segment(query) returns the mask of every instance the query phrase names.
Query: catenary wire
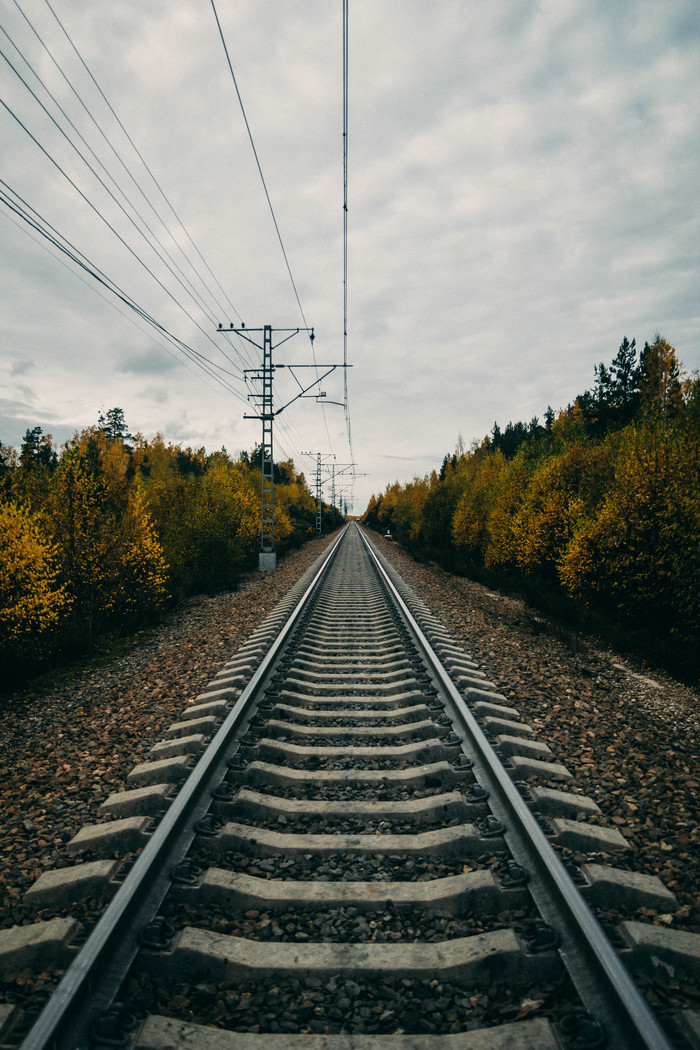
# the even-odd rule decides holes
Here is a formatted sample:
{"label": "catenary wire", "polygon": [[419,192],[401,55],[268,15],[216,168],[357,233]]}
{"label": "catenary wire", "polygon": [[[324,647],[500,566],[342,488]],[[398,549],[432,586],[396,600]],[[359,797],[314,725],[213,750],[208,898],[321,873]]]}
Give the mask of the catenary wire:
{"label": "catenary wire", "polygon": [[[240,321],[241,316],[189,233],[153,172],[133,140],[82,56],[64,25],[59,18],[49,0],[45,0],[46,5],[56,21],[73,51],[138,158],[173,217],[224,297],[235,317]],[[165,228],[168,229],[167,225],[161,217],[146,194],[123,161],[119,158],[130,177]],[[177,240],[171,235],[174,243],[179,246]],[[207,287],[202,277],[198,274],[202,283]],[[18,0],[13,0],[18,7]],[[222,309],[222,313],[228,312]]]}
{"label": "catenary wire", "polygon": [[[18,0],[14,0],[15,5],[36,38],[129,178],[157,219],[220,313],[228,313],[220,300],[176,239],[163,218],[95,117],[33,24],[19,5]],[[235,316],[239,317],[238,312],[192,239],[148,165],[126,130],[50,3],[46,0],[47,6],[89,77],[165,202],[180,227],[231,308]],[[160,239],[150,228],[132,200],[128,202],[187,283],[193,296],[201,300],[197,303],[206,313],[212,309],[204,306],[200,295]],[[246,346],[243,342],[240,347],[233,344],[232,349],[245,363],[251,363]],[[75,127],[46,87],[42,85],[69,122]],[[21,56],[38,79],[37,75],[25,57]],[[108,172],[108,176],[116,187],[117,181]],[[119,192],[128,200],[123,188],[119,187]],[[209,312],[209,321],[214,322],[213,312]],[[220,347],[221,355],[226,356]],[[104,165],[98,161],[105,172]]]}
{"label": "catenary wire", "polygon": [[349,0],[343,0],[343,55],[342,66],[343,88],[343,342],[344,408],[348,443],[354,479],[355,472],[348,393],[348,226],[348,157],[349,135]]}
{"label": "catenary wire", "polygon": [[214,0],[210,0],[218,30],[236,94],[241,110],[243,118],[269,209],[288,273],[303,322],[305,329],[309,327],[304,312],[283,241],[278,223],[264,176],[241,95],[238,86],[229,52]]}
{"label": "catenary wire", "polygon": [[[163,244],[158,236],[128,197],[85,138],[26,57],[20,50],[4,28],[0,25],[0,30],[49,97],[122,198],[132,209],[145,228],[172,262],[183,280],[178,281],[186,292],[183,281],[187,283],[190,293],[199,307],[206,313],[210,310],[199,293]],[[1,49],[0,55],[50,119],[54,119]],[[123,211],[123,207],[119,204],[83,155],[71,141],[65,130],[59,127],[58,123],[54,120],[55,125],[73,147],[84,162]],[[210,322],[214,322],[214,315],[209,313]],[[146,235],[139,230],[144,239],[148,242]],[[127,216],[135,226],[133,218]],[[157,253],[163,262],[166,261]]]}
{"label": "catenary wire", "polygon": [[[290,443],[293,447],[297,445],[299,443],[293,438],[292,434],[292,430],[296,432],[296,427],[291,419],[287,420],[286,421],[286,417],[285,416],[285,421],[280,420],[281,428],[280,428],[285,435],[284,447],[285,446]],[[267,192],[267,188],[265,184],[263,178],[263,185],[265,189],[266,195],[268,198],[268,203],[270,207],[278,234],[278,235],[285,259],[288,269],[289,269],[289,264],[286,252],[284,249],[284,245],[282,244],[281,237],[279,233],[279,228],[277,224],[276,218],[275,218],[269,198],[269,194]],[[157,182],[150,171],[150,170],[141,156],[136,149],[135,145],[134,148],[144,164],[144,165],[153,179],[154,183],[157,185],[159,190],[163,196],[166,201],[168,205],[176,216],[177,219],[177,216],[172,207],[167,199],[158,185]],[[67,34],[65,29],[60,22],[49,2],[46,0],[47,4],[47,5],[56,19],[59,23],[59,24],[68,38],[71,45],[78,55],[79,59],[81,57],[80,56],[75,48],[75,46],[70,39]],[[344,384],[345,388],[344,395],[344,403],[346,410],[346,415],[347,413],[347,371],[348,370],[344,369]],[[330,439],[330,435],[328,432],[328,426],[325,413],[325,407],[321,402],[321,407],[323,412],[325,427],[326,425],[326,433],[328,438],[329,446],[330,448],[331,443]],[[137,313],[139,313],[145,320],[147,316],[144,311],[142,311],[141,308],[137,307],[132,303],[131,302],[127,304],[129,305],[131,309],[135,309]],[[103,98],[105,98],[105,103],[106,101],[108,106],[109,105],[103,93],[92,76],[88,69],[88,73],[98,89]],[[259,168],[259,163],[256,151],[255,152],[255,147],[252,141],[252,135],[251,138],[251,145],[253,145],[253,148],[255,156],[256,162],[258,162],[258,166]],[[74,129],[75,130],[77,130],[65,113],[65,111],[61,110],[62,111],[64,116],[69,122]],[[131,141],[131,140],[123,127],[123,126],[119,120],[116,116],[116,114],[114,114],[115,117],[122,128],[129,139],[130,143]],[[302,316],[305,322],[307,320],[306,319],[300,302],[299,301],[299,305]],[[344,346],[344,363],[346,363],[347,359],[346,344]],[[229,333],[224,329],[222,333],[227,335],[227,339],[231,340],[231,334]],[[291,280],[292,278],[292,282],[296,295],[296,286],[294,282],[293,278],[291,274],[291,270],[289,270],[290,275]],[[139,219],[140,217],[144,222],[146,226],[152,234],[153,231],[151,231],[147,224],[141,215],[139,215]],[[248,122],[244,111],[244,118],[249,131],[249,136],[250,134],[250,130],[248,126]],[[242,397],[238,394],[235,395],[244,403],[245,403],[245,401],[243,397]],[[347,335],[347,329],[345,323],[344,325],[344,332],[345,338]],[[237,348],[232,346],[232,350],[236,353],[240,353]],[[347,313],[346,304],[345,302],[344,316],[347,317]],[[213,367],[221,370],[219,366],[212,365],[214,364],[210,362],[209,363]],[[116,185],[116,183],[114,179],[107,173],[112,182]],[[98,162],[104,171],[106,171],[106,170],[99,160],[98,161]],[[236,90],[238,94],[238,89],[235,80],[235,76],[234,79],[234,85],[236,85]],[[52,95],[51,97],[56,105],[58,106],[58,104]],[[237,316],[240,316],[233,306],[234,311]],[[139,186],[139,190],[144,197],[143,191]],[[345,275],[344,282],[346,286],[346,270],[345,272]],[[91,153],[95,156],[94,152],[90,149],[89,145],[88,148],[89,148]],[[149,200],[149,205],[152,209],[153,207],[153,206]],[[123,192],[120,188],[119,192],[124,196]],[[219,24],[218,15],[216,16],[217,20],[217,24]],[[151,276],[154,276],[148,267],[145,267],[151,272]],[[84,66],[85,66],[85,64],[82,59],[82,58],[80,59]],[[345,181],[345,190],[347,186],[346,178]],[[133,181],[133,176],[129,173],[130,179],[131,177]],[[114,113],[111,106],[109,106],[110,110]],[[164,221],[158,216],[160,222]],[[191,241],[191,239],[187,233],[187,235],[189,240]],[[198,254],[201,259],[201,254],[199,251]],[[110,291],[114,292],[114,289],[110,288]],[[168,333],[168,337],[171,337],[171,333]],[[191,347],[192,353],[198,353],[195,351],[193,351]],[[204,360],[208,360],[204,358],[202,354],[201,356]],[[224,41],[224,47],[226,50],[226,46]],[[157,215],[157,212],[153,209],[155,214]],[[351,442],[351,438],[349,433],[349,439]],[[282,443],[280,441],[280,447],[282,447]],[[221,29],[219,25],[219,30],[221,33]],[[120,163],[124,164],[123,163],[120,158]],[[212,1],[212,5],[214,8],[213,0]],[[111,145],[110,143],[110,148],[114,148]],[[262,179],[262,173],[260,170],[261,177]],[[315,357],[315,353],[314,356],[314,361],[316,361]],[[227,60],[228,58],[228,52],[226,52],[227,54]],[[233,70],[231,70],[232,76],[233,74]],[[81,158],[85,161],[85,157]],[[148,323],[152,323],[150,319]],[[49,94],[50,96],[50,92],[46,89]],[[35,138],[31,135],[30,133],[30,137]],[[54,158],[49,157],[49,159],[53,159]],[[73,181],[70,178],[69,179],[69,181]],[[160,242],[162,248],[162,244],[159,240],[159,244]],[[195,320],[194,319],[190,317],[191,320]],[[349,423],[349,416],[348,418],[348,425]],[[90,169],[93,170],[93,175],[94,173],[94,169]],[[229,67],[230,65],[230,59],[229,61]],[[84,138],[82,142],[85,142]],[[37,145],[41,145],[38,142]],[[64,174],[65,176],[65,172],[61,172]],[[172,338],[176,339],[176,337],[172,337]],[[19,123],[22,124],[21,120]],[[215,16],[216,14],[216,9],[215,11]],[[223,41],[223,36],[222,38],[222,43]],[[13,115],[14,116],[15,115],[11,113],[11,115]],[[40,146],[40,148],[42,148],[43,149],[44,148]],[[218,345],[214,343],[215,346]],[[36,139],[33,140],[36,142]],[[133,142],[132,141],[132,146],[133,146]],[[181,349],[181,346],[178,348]],[[239,94],[239,98],[240,100],[240,96]],[[44,150],[44,152],[48,152],[46,151]],[[138,212],[137,210],[137,214],[139,214]],[[345,256],[346,260],[347,256]],[[297,298],[298,300],[298,296],[297,294]],[[173,297],[171,296],[171,298],[175,298]],[[126,298],[124,301],[126,302]],[[180,225],[182,226],[181,222]],[[182,273],[181,269],[180,272]],[[354,457],[350,457],[353,458],[354,460]],[[59,108],[61,108],[60,105]],[[27,130],[26,127],[25,130]],[[80,134],[79,131],[78,134]],[[118,233],[117,236],[119,236]],[[221,287],[220,284],[219,287]],[[179,302],[178,305],[180,305]],[[188,316],[190,316],[189,313]],[[306,442],[303,443],[306,444]],[[242,102],[241,105],[242,107]],[[179,218],[178,221],[179,223]],[[187,232],[186,230],[185,233]],[[196,245],[195,248],[196,250]],[[345,251],[346,253],[346,248]],[[346,261],[345,264],[346,266]],[[218,285],[218,280],[217,283]],[[223,288],[222,291],[223,293]],[[230,299],[229,302],[230,304]],[[313,345],[312,348],[313,350]]]}
{"label": "catenary wire", "polygon": [[[209,342],[220,352],[219,346],[212,337],[178,300],[134,250],[96,206],[42,144],[4,100],[0,98],[0,104],[25,132],[95,213],[107,226],[132,256],[150,275],[163,290],[166,294],[185,314],[189,319],[202,333]],[[236,365],[238,369],[242,376],[242,370]]]}
{"label": "catenary wire", "polygon": [[245,403],[243,395],[225,379],[220,375],[224,370],[171,332],[153,317],[130,296],[96,266],[49,223],[3,180],[0,180],[0,200],[5,206],[67,257],[79,268],[89,274],[100,284],[174,345],[177,349],[213,378],[232,395]]}
{"label": "catenary wire", "polygon": [[[34,236],[26,226],[21,224],[12,214],[6,213],[5,218],[15,226],[23,235],[27,236],[37,245],[51,254],[55,261],[81,282],[94,294],[119,313],[128,322],[144,333],[147,329],[136,319],[141,315],[136,312],[136,317],[129,315],[119,302],[111,300],[94,284],[89,283],[81,274],[71,267],[61,258],[55,245],[50,241]],[[208,381],[206,377],[199,374],[190,359],[185,355],[184,360],[178,357],[163,340],[159,332],[151,332],[149,336],[171,357],[194,374],[217,395],[225,399],[228,393],[240,398],[238,394],[226,387]]]}
{"label": "catenary wire", "polygon": [[[216,7],[215,0],[210,0],[215,20],[238,101],[268,206],[294,293],[305,328],[309,328],[293,275],[276,216],[261,165],[233,67],[230,55]],[[329,448],[333,449],[324,406],[321,405],[323,419]],[[317,365],[313,341],[311,341],[311,348],[314,364]],[[318,370],[316,372],[318,381]]]}
{"label": "catenary wire", "polygon": [[[147,271],[150,275],[189,319],[216,348],[221,353],[221,348],[178,299],[172,293],[148,265],[118,232],[102,213],[79,188],[76,183],[31,133],[27,127],[3,101],[4,106],[64,176],[112,231],[132,255]],[[91,165],[27,83],[0,47],[0,55],[18,77],[24,86],[61,134],[95,177],[111,199],[143,238],[187,293],[187,289],[135,222]],[[241,371],[239,366],[228,359],[230,363]],[[214,318],[210,318],[213,327]]]}

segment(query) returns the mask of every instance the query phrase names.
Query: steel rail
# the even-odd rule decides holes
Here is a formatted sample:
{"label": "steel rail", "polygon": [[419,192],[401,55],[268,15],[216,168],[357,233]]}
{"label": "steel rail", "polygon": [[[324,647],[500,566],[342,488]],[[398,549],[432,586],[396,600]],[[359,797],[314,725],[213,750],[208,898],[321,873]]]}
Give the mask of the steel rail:
{"label": "steel rail", "polygon": [[236,737],[254,701],[272,676],[280,654],[312,596],[327,573],[347,532],[347,525],[330,550],[257,669],[168,809],[131,870],[69,968],[21,1046],[21,1050],[83,1050],[89,1046],[89,1029],[96,1019],[111,1006],[116,981],[125,977],[138,950],[138,930],[155,915],[169,884],[171,870],[185,854],[195,835],[194,825],[208,807],[210,791],[225,774],[225,760],[236,745]]}
{"label": "steel rail", "polygon": [[362,530],[357,529],[382,579],[406,621],[415,642],[427,663],[438,687],[449,699],[477,756],[479,773],[491,793],[490,803],[496,810],[496,798],[508,820],[505,836],[516,856],[526,853],[549,892],[545,894],[532,885],[533,895],[546,921],[556,926],[561,938],[560,954],[586,1007],[607,1031],[609,1045],[618,1050],[673,1050],[672,1046],[586,903],[493,749],[465,701]]}

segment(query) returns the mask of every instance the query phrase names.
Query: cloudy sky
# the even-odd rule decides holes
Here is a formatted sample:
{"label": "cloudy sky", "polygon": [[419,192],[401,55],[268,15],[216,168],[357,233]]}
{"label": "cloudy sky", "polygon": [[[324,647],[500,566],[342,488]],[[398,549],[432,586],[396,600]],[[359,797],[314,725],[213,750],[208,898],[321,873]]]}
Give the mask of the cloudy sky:
{"label": "cloudy sky", "polygon": [[[593,382],[593,364],[611,360],[625,334],[641,345],[659,332],[675,346],[687,370],[700,367],[699,255],[700,237],[700,6],[690,0],[350,0],[349,271],[348,388],[356,468],[355,511],[363,510],[369,494],[437,467],[461,435],[467,445],[499,424],[560,408]],[[0,19],[0,190],[19,196],[136,305],[190,350],[184,351],[40,237],[0,203],[0,442],[18,445],[26,428],[38,425],[60,443],[113,405],[124,409],[130,429],[192,447],[250,449],[260,437],[260,423],[247,420],[242,369],[255,365],[255,348],[216,333],[217,323],[284,329],[313,325],[318,366],[343,360],[342,0],[217,0],[217,9],[294,282],[287,271],[209,0],[20,0],[2,0]],[[310,475],[312,451],[341,466],[350,459],[345,421],[340,371],[323,382],[327,405],[299,400],[275,420],[276,458],[290,456]],[[311,343],[300,333],[275,352],[278,363],[313,363]],[[287,370],[275,374],[276,406],[284,404],[298,387]],[[124,128],[148,165],[157,186],[125,136]]]}

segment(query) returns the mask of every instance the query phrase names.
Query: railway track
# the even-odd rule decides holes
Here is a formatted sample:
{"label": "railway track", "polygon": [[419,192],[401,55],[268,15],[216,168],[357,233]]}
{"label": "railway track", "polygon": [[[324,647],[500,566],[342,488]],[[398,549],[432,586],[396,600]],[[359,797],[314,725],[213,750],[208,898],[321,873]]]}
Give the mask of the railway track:
{"label": "railway track", "polygon": [[658,879],[625,871],[614,862],[628,847],[622,835],[598,824],[599,807],[576,791],[569,774],[417,598],[377,556],[354,524],[261,626],[130,775],[126,790],[104,800],[104,823],[83,828],[70,845],[77,864],[46,873],[26,893],[42,921],[0,933],[1,974],[46,972],[58,987],[39,1014],[34,1003],[0,1005],[0,1045],[33,1050],[120,1046],[142,1050],[196,1047],[200,1050],[416,1050],[580,1050],[606,1046],[621,1050],[699,1046],[700,1019],[688,1011],[658,1023],[629,973],[660,986],[698,974],[698,938],[632,919],[617,924],[612,943],[593,915],[612,909],[669,913],[676,903]]}

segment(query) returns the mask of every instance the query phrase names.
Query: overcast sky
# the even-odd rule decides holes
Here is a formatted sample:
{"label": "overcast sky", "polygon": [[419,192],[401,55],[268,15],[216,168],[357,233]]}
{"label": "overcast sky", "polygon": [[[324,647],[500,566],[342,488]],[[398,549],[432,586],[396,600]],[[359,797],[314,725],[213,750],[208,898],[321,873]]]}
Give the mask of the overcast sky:
{"label": "overcast sky", "polygon": [[[349,271],[348,388],[356,464],[355,511],[364,510],[369,494],[437,467],[461,435],[467,445],[493,427],[563,407],[593,382],[593,364],[612,360],[624,335],[641,345],[659,332],[672,343],[688,371],[700,366],[699,258],[700,237],[700,5],[690,0],[350,0]],[[215,333],[217,322],[286,328],[314,325],[317,363],[343,361],[342,0],[218,0],[217,9],[303,312],[285,265],[209,0],[51,0],[54,11],[170,202],[166,205],[44,0],[20,0],[2,0],[0,49],[72,138],[125,210],[119,208],[2,58],[0,97],[22,123],[0,108],[0,177],[156,321],[215,366],[213,379],[86,274],[30,238],[0,204],[0,441],[18,446],[27,427],[39,426],[61,443],[113,405],[124,409],[130,429],[192,447],[250,449],[260,437],[260,423],[243,419],[245,394],[241,345]],[[349,462],[343,407],[307,399],[290,406],[275,422],[276,459],[290,456],[310,476],[309,451]],[[312,363],[310,342],[302,333],[274,352],[279,363]],[[95,161],[33,75],[39,75],[99,159]],[[276,407],[293,395],[292,377],[275,374]],[[322,383],[327,402],[343,400],[340,371]],[[173,256],[165,269],[143,220]]]}

